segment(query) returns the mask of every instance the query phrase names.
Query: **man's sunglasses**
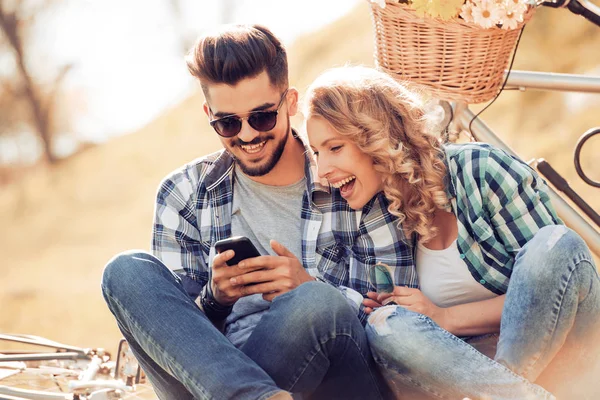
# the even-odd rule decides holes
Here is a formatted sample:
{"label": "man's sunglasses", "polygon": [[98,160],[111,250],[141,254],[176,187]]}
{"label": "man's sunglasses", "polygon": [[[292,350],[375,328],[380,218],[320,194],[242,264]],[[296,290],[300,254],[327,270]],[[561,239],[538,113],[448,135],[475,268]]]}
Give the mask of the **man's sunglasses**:
{"label": "man's sunglasses", "polygon": [[245,117],[239,117],[235,115],[228,116],[213,120],[210,121],[210,124],[219,135],[223,137],[230,138],[236,136],[241,130],[243,120],[247,120],[250,126],[257,131],[262,132],[266,132],[272,130],[276,126],[278,113],[289,89],[286,89],[283,93],[276,109],[271,111],[255,111],[251,112]]}

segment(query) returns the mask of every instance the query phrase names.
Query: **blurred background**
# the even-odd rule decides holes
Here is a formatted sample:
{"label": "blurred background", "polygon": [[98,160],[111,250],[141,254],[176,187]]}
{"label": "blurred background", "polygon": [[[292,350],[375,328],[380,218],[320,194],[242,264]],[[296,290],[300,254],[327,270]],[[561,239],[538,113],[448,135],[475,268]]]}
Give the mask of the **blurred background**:
{"label": "blurred background", "polygon": [[[224,22],[262,23],[285,41],[290,58],[291,83],[303,94],[309,83],[324,69],[348,63],[374,65],[372,20],[366,0],[301,1],[239,0],[0,0],[0,332],[33,334],[84,347],[103,347],[114,351],[121,336],[101,296],[99,285],[104,264],[116,253],[131,248],[149,249],[155,192],[162,177],[182,164],[221,147],[202,110],[203,95],[188,73],[182,57],[198,35]],[[596,211],[600,210],[600,191],[584,184],[576,174],[571,155],[577,139],[585,131],[600,124],[600,95],[535,92],[505,92],[481,116],[523,159],[546,158]],[[540,9],[525,29],[515,60],[515,69],[600,75],[600,29],[565,10]],[[584,149],[581,166],[592,179],[600,180],[600,139],[591,139]],[[293,123],[302,128],[301,115]]]}

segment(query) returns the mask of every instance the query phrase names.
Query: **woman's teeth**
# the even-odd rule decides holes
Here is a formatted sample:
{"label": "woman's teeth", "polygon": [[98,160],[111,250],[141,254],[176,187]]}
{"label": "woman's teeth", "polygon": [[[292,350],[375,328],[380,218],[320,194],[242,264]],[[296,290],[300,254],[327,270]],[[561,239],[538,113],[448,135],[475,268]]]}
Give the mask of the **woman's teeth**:
{"label": "woman's teeth", "polygon": [[250,153],[250,154],[259,152],[264,146],[266,142],[267,141],[264,141],[258,144],[248,145],[240,145],[240,146],[245,152]]}
{"label": "woman's teeth", "polygon": [[339,188],[357,178],[355,177],[357,176],[351,176],[349,177],[344,179],[340,181],[333,183],[331,183],[329,184],[335,188]]}

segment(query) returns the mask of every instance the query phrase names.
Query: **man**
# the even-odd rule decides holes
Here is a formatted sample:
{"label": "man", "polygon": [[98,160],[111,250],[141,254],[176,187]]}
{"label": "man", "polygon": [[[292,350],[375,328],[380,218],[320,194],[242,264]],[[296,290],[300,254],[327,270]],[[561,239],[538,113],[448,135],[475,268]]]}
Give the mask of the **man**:
{"label": "man", "polygon": [[[258,26],[234,26],[201,39],[187,58],[189,70],[200,81],[206,100],[204,110],[225,149],[195,161],[170,174],[162,183],[157,194],[152,248],[155,256],[142,252],[121,253],[107,264],[101,286],[108,305],[160,398],[169,399],[203,398],[236,399],[291,398],[288,392],[308,394],[316,398],[382,398],[382,391],[359,317],[364,320],[360,295],[350,290],[317,281],[320,270],[339,285],[348,285],[347,262],[357,275],[365,261],[348,252],[360,238],[361,257],[392,263],[409,278],[401,282],[414,287],[412,264],[402,264],[411,254],[399,258],[395,251],[405,247],[393,246],[400,234],[380,203],[374,203],[374,213],[356,214],[344,204],[343,199],[315,181],[309,151],[290,126],[290,117],[297,112],[298,90],[288,87],[287,54],[279,40],[268,29]],[[233,236],[247,236],[263,255],[229,266],[225,263],[235,255],[230,250],[215,255],[214,242]],[[370,237],[370,229],[378,229],[377,240]],[[171,271],[184,269],[183,275]]]}

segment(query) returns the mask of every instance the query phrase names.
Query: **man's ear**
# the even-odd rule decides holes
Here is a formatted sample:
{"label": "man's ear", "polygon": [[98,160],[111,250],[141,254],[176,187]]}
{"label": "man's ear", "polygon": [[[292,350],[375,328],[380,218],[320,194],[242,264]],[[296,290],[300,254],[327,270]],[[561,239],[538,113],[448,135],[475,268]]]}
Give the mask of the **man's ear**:
{"label": "man's ear", "polygon": [[206,115],[210,118],[210,110],[207,102],[205,101],[203,104],[203,109]]}
{"label": "man's ear", "polygon": [[299,94],[297,89],[293,87],[288,88],[287,98],[287,102],[288,112],[289,116],[293,116],[297,114],[298,110]]}

